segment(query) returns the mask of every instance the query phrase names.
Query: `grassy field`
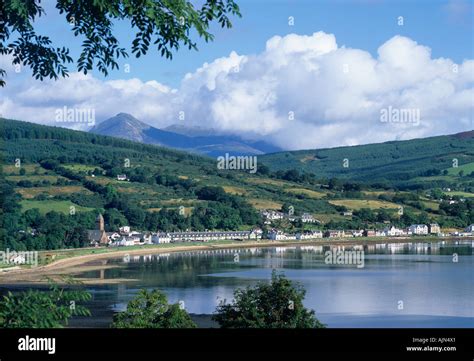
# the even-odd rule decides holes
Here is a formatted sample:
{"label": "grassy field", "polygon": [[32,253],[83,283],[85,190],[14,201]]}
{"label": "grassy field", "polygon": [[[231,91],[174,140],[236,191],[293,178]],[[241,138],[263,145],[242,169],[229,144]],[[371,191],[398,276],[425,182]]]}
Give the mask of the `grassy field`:
{"label": "grassy field", "polygon": [[271,200],[266,199],[250,198],[249,200],[248,198],[248,202],[257,209],[269,209],[280,210],[283,203],[279,203]]}
{"label": "grassy field", "polygon": [[473,162],[465,164],[457,166],[459,167],[454,168],[452,167],[447,169],[449,175],[458,175],[461,170],[464,171],[464,174],[467,175],[474,171],[474,162]]}
{"label": "grassy field", "polygon": [[377,209],[389,209],[400,208],[397,204],[384,201],[374,200],[350,199],[343,199],[341,200],[330,200],[329,203],[333,205],[344,206],[350,209],[356,210],[364,208]]}
{"label": "grassy field", "polygon": [[170,199],[162,200],[161,203],[168,206],[169,205],[186,205],[195,204],[201,202],[198,200],[187,199],[179,198],[173,198],[175,199]]}
{"label": "grassy field", "polygon": [[87,176],[86,179],[102,185],[106,185],[112,183],[112,184],[116,184],[123,183],[123,181],[119,181],[115,178],[110,178],[103,176],[97,176],[93,177],[91,176]]}
{"label": "grassy field", "polygon": [[255,184],[261,185],[259,184],[264,184],[271,185],[279,187],[289,187],[293,186],[293,184],[288,182],[272,179],[264,178],[249,178],[244,180],[248,183]]}
{"label": "grassy field", "polygon": [[[373,197],[377,197],[381,195],[392,195],[396,193],[393,191],[362,191],[362,193],[368,196]],[[404,192],[399,192],[402,193],[406,193]]]}
{"label": "grassy field", "polygon": [[35,197],[40,194],[46,194],[49,196],[53,196],[61,194],[81,193],[84,194],[92,194],[92,192],[81,186],[51,186],[49,187],[44,187],[22,188],[16,188],[16,191],[21,194],[24,199],[31,199]]}
{"label": "grassy field", "polygon": [[461,197],[470,198],[474,197],[474,193],[471,193],[459,191],[453,191],[449,192],[445,192],[443,193],[449,196],[457,196]]}
{"label": "grassy field", "polygon": [[82,207],[73,203],[70,201],[59,201],[55,200],[39,201],[27,200],[23,200],[20,202],[23,212],[27,210],[37,208],[39,212],[44,214],[51,211],[55,211],[64,213],[69,214],[71,206],[74,206],[76,212],[90,211],[94,210],[92,208]]}
{"label": "grassy field", "polygon": [[244,189],[240,187],[232,186],[223,186],[223,188],[226,193],[238,195],[243,195],[247,194],[247,191]]}
{"label": "grassy field", "polygon": [[15,175],[19,175],[20,169],[24,169],[25,170],[27,175],[31,175],[36,173],[39,174],[43,174],[46,172],[42,167],[37,164],[21,164],[20,168],[13,165],[3,165],[3,172],[6,174]]}
{"label": "grassy field", "polygon": [[64,168],[70,169],[70,170],[78,172],[86,172],[93,171],[97,168],[101,169],[101,167],[97,166],[88,165],[80,164],[67,164],[69,165],[64,165]]}
{"label": "grassy field", "polygon": [[320,213],[316,214],[313,214],[314,218],[315,218],[325,224],[331,221],[343,221],[351,218],[352,217],[345,216],[338,214],[325,214]]}
{"label": "grassy field", "polygon": [[52,183],[56,182],[59,179],[65,179],[65,178],[58,175],[40,175],[28,174],[23,176],[19,175],[11,176],[6,176],[5,178],[10,181],[17,182],[27,180],[32,182],[43,181],[48,181]]}
{"label": "grassy field", "polygon": [[287,188],[286,187],[285,192],[292,194],[303,194],[308,196],[312,198],[318,199],[322,198],[326,196],[326,193],[303,188],[298,188],[294,187],[296,188]]}
{"label": "grassy field", "polygon": [[439,203],[432,201],[421,201],[421,202],[424,206],[433,210],[439,210]]}

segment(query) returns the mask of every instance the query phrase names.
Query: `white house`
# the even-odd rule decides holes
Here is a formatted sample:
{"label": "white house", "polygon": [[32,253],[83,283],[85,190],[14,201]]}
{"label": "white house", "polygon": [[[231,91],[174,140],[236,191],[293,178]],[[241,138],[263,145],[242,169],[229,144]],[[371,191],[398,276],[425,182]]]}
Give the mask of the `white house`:
{"label": "white house", "polygon": [[427,235],[428,233],[428,226],[423,224],[414,224],[409,227],[409,231],[411,234],[420,235]]}
{"label": "white house", "polygon": [[161,244],[170,243],[171,241],[171,237],[169,233],[159,232],[161,233],[152,234],[151,238],[151,242],[155,244]]}
{"label": "white house", "polygon": [[314,230],[316,231],[301,233],[297,233],[296,235],[296,239],[298,240],[313,239],[318,238],[322,238],[323,236],[323,235],[322,231],[318,230]]}
{"label": "white house", "polygon": [[131,231],[130,226],[122,226],[124,227],[120,227],[119,230],[120,234],[124,235],[128,235]]}
{"label": "white house", "polygon": [[117,175],[117,180],[121,181],[125,181],[128,180],[127,176],[124,174],[121,174]]}
{"label": "white house", "polygon": [[111,246],[119,247],[124,246],[131,246],[140,244],[140,239],[136,237],[123,236],[123,237],[111,243]]}
{"label": "white house", "polygon": [[362,237],[364,234],[364,230],[352,230],[351,232],[353,237]]}
{"label": "white house", "polygon": [[406,234],[404,231],[404,230],[391,226],[392,227],[387,227],[383,229],[384,236],[392,237],[397,236],[402,236]]}
{"label": "white house", "polygon": [[144,233],[141,238],[141,241],[145,243],[146,244],[152,244],[152,239],[151,241],[152,236],[151,233]]}
{"label": "white house", "polygon": [[281,212],[276,211],[272,210],[263,210],[261,214],[262,214],[262,216],[268,220],[277,220],[282,219],[284,218],[284,214]]}
{"label": "white house", "polygon": [[110,242],[113,242],[119,239],[122,236],[119,233],[115,232],[106,232],[107,237]]}
{"label": "white house", "polygon": [[251,239],[261,239],[263,231],[261,229],[257,228],[255,229],[253,229],[249,234],[248,238]]}
{"label": "white house", "polygon": [[433,224],[429,224],[429,233],[434,234],[439,234],[441,231],[440,226],[436,223],[431,223]]}
{"label": "white house", "polygon": [[311,214],[307,213],[303,213],[301,216],[301,221],[304,223],[312,223],[316,222],[316,220]]}

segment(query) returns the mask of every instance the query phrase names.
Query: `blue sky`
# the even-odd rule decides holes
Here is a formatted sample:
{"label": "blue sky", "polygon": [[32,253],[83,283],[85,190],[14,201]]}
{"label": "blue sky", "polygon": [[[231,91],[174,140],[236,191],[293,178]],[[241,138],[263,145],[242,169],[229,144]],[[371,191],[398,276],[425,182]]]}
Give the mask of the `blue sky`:
{"label": "blue sky", "polygon": [[[65,109],[93,111],[96,123],[107,119],[120,112],[126,112],[155,127],[164,128],[172,124],[210,128],[220,134],[233,134],[254,140],[264,140],[286,149],[307,149],[418,138],[473,130],[474,111],[473,1],[469,0],[428,1],[354,0],[311,1],[307,0],[236,0],[241,8],[242,18],[233,18],[233,29],[211,28],[216,38],[211,44],[198,41],[199,51],[183,49],[174,54],[173,60],[164,59],[151,49],[146,57],[120,59],[121,70],[112,71],[107,79],[97,71],[85,76],[75,72],[75,65],[70,66],[70,77],[56,81],[46,80],[42,82],[31,79],[29,71],[23,68],[16,72],[7,66],[7,87],[0,90],[0,114],[10,118],[87,130],[92,124],[58,121],[56,115]],[[77,60],[82,40],[73,36],[69,25],[55,10],[53,0],[44,2],[47,14],[36,23],[39,33],[50,36],[55,45],[68,45]],[[122,46],[129,47],[133,38],[129,24],[116,24],[116,31]],[[409,114],[401,122],[396,114]],[[124,71],[124,64],[130,64],[130,73]],[[291,17],[295,25],[288,24]]]}
{"label": "blue sky", "polygon": [[[364,49],[376,57],[377,48],[388,39],[397,34],[407,36],[422,44],[431,48],[433,57],[448,57],[457,62],[473,58],[473,36],[472,28],[473,6],[469,0],[442,1],[438,0],[399,1],[390,0],[237,0],[243,16],[233,19],[234,27],[230,29],[222,29],[216,26],[212,30],[216,37],[214,42],[208,43],[198,41],[199,52],[182,48],[175,53],[172,61],[160,58],[156,52],[150,50],[148,56],[137,59],[132,56],[120,62],[130,64],[131,72],[126,74],[121,70],[111,72],[109,79],[124,79],[137,77],[145,81],[154,80],[176,87],[187,72],[192,72],[204,63],[228,55],[232,50],[240,54],[252,54],[261,52],[265,46],[265,42],[274,35],[284,35],[292,33],[309,35],[320,30],[335,35],[339,46]],[[76,56],[79,52],[80,41],[71,34],[70,28],[51,6],[53,2],[47,0],[44,4],[48,14],[38,22],[40,31],[49,35],[60,43],[66,43]],[[117,24],[116,29],[123,46],[128,47],[132,39],[129,24]],[[288,20],[290,16],[294,18],[294,26],[288,26]],[[403,26],[397,25],[399,15],[403,17]],[[94,73],[98,78],[102,75]]]}

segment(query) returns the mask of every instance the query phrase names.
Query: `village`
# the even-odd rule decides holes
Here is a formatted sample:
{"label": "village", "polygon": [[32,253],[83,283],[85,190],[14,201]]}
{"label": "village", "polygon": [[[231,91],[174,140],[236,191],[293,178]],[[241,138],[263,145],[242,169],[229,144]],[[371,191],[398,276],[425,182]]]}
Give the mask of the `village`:
{"label": "village", "polygon": [[[441,232],[440,226],[435,223],[427,224],[414,224],[406,228],[398,228],[392,225],[388,225],[382,229],[333,230],[318,230],[314,229],[292,233],[288,233],[276,228],[271,228],[265,232],[259,228],[250,230],[228,231],[192,231],[166,232],[159,231],[155,232],[145,232],[132,230],[130,226],[122,226],[116,231],[106,232],[103,215],[99,214],[96,221],[96,229],[87,231],[88,238],[91,246],[105,246],[116,247],[187,242],[232,241],[258,240],[265,239],[277,241],[294,240],[308,240],[326,238],[338,239],[360,237],[400,237],[423,236],[446,237],[474,237],[474,224],[467,226],[464,230],[446,233]],[[300,220],[304,223],[318,223],[310,214],[304,213],[300,216],[289,215],[279,211],[261,211],[265,224],[272,224],[272,221],[286,218],[292,221]]]}

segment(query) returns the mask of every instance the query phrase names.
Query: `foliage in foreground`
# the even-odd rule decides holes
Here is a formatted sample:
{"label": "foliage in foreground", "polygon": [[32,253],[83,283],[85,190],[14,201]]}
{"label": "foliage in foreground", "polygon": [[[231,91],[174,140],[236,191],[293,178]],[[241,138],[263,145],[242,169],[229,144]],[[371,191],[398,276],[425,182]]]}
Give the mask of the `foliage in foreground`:
{"label": "foliage in foreground", "polygon": [[[90,316],[90,311],[78,303],[90,300],[92,294],[81,289],[66,289],[58,286],[57,284],[50,282],[50,288],[48,291],[30,290],[16,294],[9,292],[0,301],[0,328],[60,328],[68,324],[68,320],[73,316]],[[67,281],[72,285],[73,281]]]}
{"label": "foliage in foreground", "polygon": [[262,282],[253,287],[248,287],[245,289],[237,289],[234,293],[234,299],[233,303],[227,304],[225,300],[221,302],[213,316],[213,320],[217,321],[222,328],[324,328],[325,326],[316,318],[313,310],[309,310],[304,307],[302,302],[306,292],[302,286],[289,280],[282,275],[273,271],[270,283]]}
{"label": "foliage in foreground", "polygon": [[117,328],[195,328],[196,324],[192,320],[187,312],[181,308],[179,304],[169,304],[166,295],[162,292],[158,290],[154,290],[150,292],[143,288],[134,299],[128,303],[126,310],[115,315],[112,327]]}
{"label": "foliage in foreground", "polygon": [[[229,16],[240,16],[239,6],[232,0],[207,0],[198,8],[191,1],[123,0],[84,0],[80,1],[56,0],[56,8],[70,25],[74,36],[84,38],[77,64],[77,70],[86,74],[96,68],[106,76],[110,69],[118,69],[118,59],[128,57],[127,49],[120,46],[119,40],[114,32],[114,24],[121,21],[130,22],[131,34],[135,33],[131,46],[131,52],[137,58],[148,53],[149,48],[153,48],[163,57],[171,59],[173,52],[183,46],[189,49],[197,49],[196,41],[191,38],[191,34],[199,36],[207,42],[213,40],[214,36],[209,31],[211,24],[216,23],[225,29],[232,26]],[[35,79],[66,77],[69,71],[66,65],[73,62],[68,46],[55,47],[49,37],[38,34],[35,30],[35,21],[46,13],[39,0],[4,0],[0,9],[0,55],[11,55],[14,65],[30,66]],[[5,69],[0,69],[0,87],[4,86],[6,73]]]}

